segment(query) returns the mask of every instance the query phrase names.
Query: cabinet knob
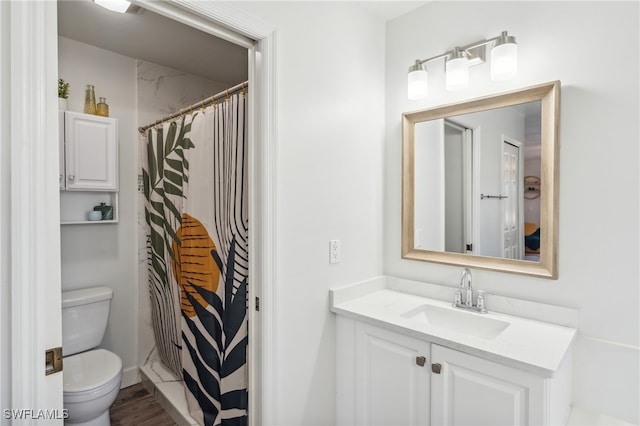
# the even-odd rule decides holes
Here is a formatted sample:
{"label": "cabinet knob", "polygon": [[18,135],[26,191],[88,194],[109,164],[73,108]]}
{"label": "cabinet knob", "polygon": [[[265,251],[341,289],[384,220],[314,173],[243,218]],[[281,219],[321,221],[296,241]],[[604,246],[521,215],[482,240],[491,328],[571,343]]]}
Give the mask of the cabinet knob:
{"label": "cabinet knob", "polygon": [[69,180],[72,181],[76,180],[75,179],[75,175],[71,174],[69,176]]}
{"label": "cabinet knob", "polygon": [[439,363],[433,363],[431,367],[433,373],[437,374],[441,374],[442,365]]}
{"label": "cabinet knob", "polygon": [[426,362],[426,358],[423,356],[417,356],[416,359],[416,364],[421,367],[423,367],[424,366]]}

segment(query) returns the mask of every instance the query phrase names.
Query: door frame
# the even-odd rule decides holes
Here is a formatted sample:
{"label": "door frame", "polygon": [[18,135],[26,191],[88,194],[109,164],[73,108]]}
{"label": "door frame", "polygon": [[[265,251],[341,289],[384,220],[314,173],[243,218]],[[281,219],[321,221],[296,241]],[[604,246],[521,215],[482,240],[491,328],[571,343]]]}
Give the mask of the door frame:
{"label": "door frame", "polygon": [[[474,129],[446,117],[443,122],[445,127],[448,126],[455,129],[460,132],[462,140],[462,166],[463,204],[462,208],[463,212],[463,245],[465,249],[462,253],[469,254],[473,254],[476,248],[475,241],[474,225],[476,213],[474,199],[474,191],[476,179],[475,170]],[[465,250],[471,245],[472,250]]]}
{"label": "door frame", "polygon": [[[0,390],[3,407],[62,410],[62,374],[44,375],[44,348],[61,346],[61,302],[58,164],[58,111],[55,88],[57,77],[57,7],[55,2],[0,2],[2,68],[0,74],[2,98],[0,132],[11,139],[10,149],[0,151],[0,173],[5,176],[4,167],[10,168],[11,183],[0,186],[0,225],[3,231],[11,231],[11,238],[2,240],[1,279],[9,278],[8,286],[2,285],[2,295],[11,294],[11,308],[0,304],[2,319],[1,342],[11,342],[11,353],[2,353],[2,382]],[[249,104],[249,168],[251,229],[250,270],[253,285],[249,290],[249,338],[252,343],[249,350],[249,425],[276,424],[276,374],[276,261],[276,105],[275,28],[228,3],[214,2],[193,2],[186,0],[158,1],[141,0],[134,2],[170,18],[234,42],[248,38],[256,41],[249,49],[249,78],[252,100]],[[260,297],[260,311],[256,310],[256,297]],[[6,380],[5,372],[10,372],[11,380]],[[241,35],[240,40],[233,37],[233,32]],[[62,416],[53,423],[62,424]]]}

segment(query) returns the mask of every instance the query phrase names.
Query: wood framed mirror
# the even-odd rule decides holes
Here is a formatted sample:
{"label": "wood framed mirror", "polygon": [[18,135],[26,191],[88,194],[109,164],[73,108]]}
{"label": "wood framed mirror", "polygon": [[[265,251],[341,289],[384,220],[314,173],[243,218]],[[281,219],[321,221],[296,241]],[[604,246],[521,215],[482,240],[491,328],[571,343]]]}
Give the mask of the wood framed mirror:
{"label": "wood framed mirror", "polygon": [[[519,90],[403,114],[402,217],[402,258],[528,275],[553,279],[557,278],[558,206],[558,144],[560,81],[556,81]],[[525,197],[525,193],[536,190],[538,197]],[[534,186],[531,182],[531,175],[539,178]]]}

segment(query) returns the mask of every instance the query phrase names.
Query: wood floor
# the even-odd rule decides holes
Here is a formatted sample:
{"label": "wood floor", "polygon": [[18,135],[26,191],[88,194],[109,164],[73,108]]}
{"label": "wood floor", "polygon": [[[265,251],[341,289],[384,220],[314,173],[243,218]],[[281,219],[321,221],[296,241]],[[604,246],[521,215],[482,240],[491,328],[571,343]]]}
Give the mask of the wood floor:
{"label": "wood floor", "polygon": [[120,390],[114,403],[110,408],[111,426],[175,426],[176,424],[170,416],[146,389],[140,383]]}

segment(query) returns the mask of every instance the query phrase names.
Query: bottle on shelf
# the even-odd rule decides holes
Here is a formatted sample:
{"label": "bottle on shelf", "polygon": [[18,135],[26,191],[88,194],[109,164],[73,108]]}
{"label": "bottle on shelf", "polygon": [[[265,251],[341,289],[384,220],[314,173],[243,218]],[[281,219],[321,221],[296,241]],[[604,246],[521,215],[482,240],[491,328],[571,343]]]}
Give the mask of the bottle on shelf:
{"label": "bottle on shelf", "polygon": [[91,114],[95,115],[97,111],[95,96],[94,86],[89,84],[87,86],[85,100],[84,113]]}
{"label": "bottle on shelf", "polygon": [[99,102],[97,106],[96,114],[100,116],[109,117],[109,107],[107,103],[106,102],[106,98],[104,97],[99,97]]}

